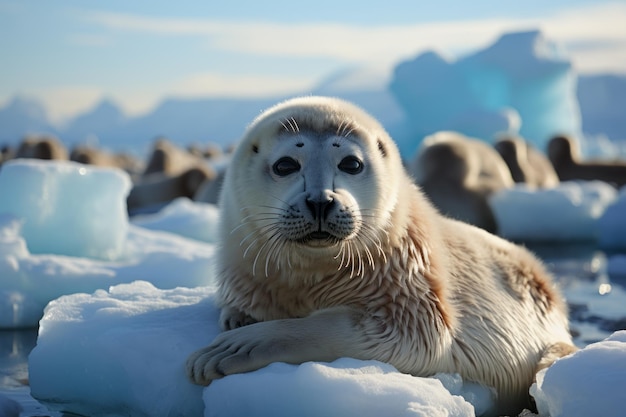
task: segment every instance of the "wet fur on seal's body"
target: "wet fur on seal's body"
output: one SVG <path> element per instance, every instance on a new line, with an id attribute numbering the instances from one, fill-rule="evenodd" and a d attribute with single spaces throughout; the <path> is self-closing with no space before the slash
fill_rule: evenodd
<path id="1" fill-rule="evenodd" d="M 273 362 L 331 361 L 341 357 L 379 360 L 393 365 L 401 372 L 427 377 L 438 372 L 459 372 L 463 378 L 494 387 L 499 395 L 496 413 L 515 413 L 530 405 L 528 390 L 537 369 L 572 351 L 565 303 L 540 262 L 524 249 L 470 225 L 441 216 L 404 171 L 397 148 L 382 127 L 362 110 L 344 101 L 316 96 L 290 100 L 269 109 L 253 122 L 236 151 L 227 174 L 221 196 L 222 232 L 219 280 L 223 331 L 209 346 L 191 354 L 186 367 L 191 380 L 202 385 L 226 375 L 256 370 Z M 307 219 L 316 217 L 305 209 L 319 212 L 321 201 L 329 204 L 322 208 L 342 239 L 315 240 L 313 232 L 298 240 L 298 228 L 290 228 L 290 220 L 309 233 Z M 302 158 L 297 166 L 282 157 Z M 283 238 L 292 232 L 294 240 Z M 319 157 L 326 154 L 331 163 Z"/>

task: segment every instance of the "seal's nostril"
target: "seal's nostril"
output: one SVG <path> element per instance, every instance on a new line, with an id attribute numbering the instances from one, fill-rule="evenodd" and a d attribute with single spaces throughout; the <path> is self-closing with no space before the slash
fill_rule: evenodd
<path id="1" fill-rule="evenodd" d="M 306 200 L 306 204 L 312 215 L 315 220 L 325 220 L 332 209 L 335 203 L 334 198 L 328 197 L 323 199 L 319 200 L 308 198 Z"/>
<path id="2" fill-rule="evenodd" d="M 309 199 L 306 199 L 306 204 L 314 219 L 316 219 L 318 218 L 319 210 L 318 204 Z"/>

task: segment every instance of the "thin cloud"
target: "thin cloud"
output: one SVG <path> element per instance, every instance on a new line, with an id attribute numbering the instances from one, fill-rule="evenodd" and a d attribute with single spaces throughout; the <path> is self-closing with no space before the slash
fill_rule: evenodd
<path id="1" fill-rule="evenodd" d="M 205 38 L 211 47 L 241 53 L 275 56 L 332 58 L 343 62 L 391 62 L 426 49 L 435 49 L 446 52 L 466 51 L 484 46 L 504 32 L 540 28 L 551 39 L 564 44 L 585 41 L 618 42 L 626 40 L 626 3 L 604 3 L 602 4 L 572 9 L 541 18 L 525 19 L 490 19 L 413 24 L 409 25 L 382 25 L 378 26 L 319 23 L 298 24 L 250 21 L 221 21 L 206 19 L 164 18 L 115 13 L 93 12 L 86 13 L 81 16 L 92 23 L 112 30 L 133 31 L 164 36 L 192 36 Z"/>
<path id="2" fill-rule="evenodd" d="M 248 97 L 263 97 L 271 95 L 287 94 L 305 90 L 311 87 L 311 80 L 307 78 L 288 77 L 280 76 L 250 75 L 233 75 L 214 72 L 208 72 L 190 75 L 186 77 L 172 86 L 171 90 L 173 94 L 188 96 L 200 96 L 204 97 L 211 96 Z"/>
<path id="3" fill-rule="evenodd" d="M 84 34 L 79 33 L 68 36 L 68 41 L 72 44 L 81 46 L 98 47 L 107 47 L 113 45 L 114 43 L 111 38 L 111 37 L 104 35 Z"/>

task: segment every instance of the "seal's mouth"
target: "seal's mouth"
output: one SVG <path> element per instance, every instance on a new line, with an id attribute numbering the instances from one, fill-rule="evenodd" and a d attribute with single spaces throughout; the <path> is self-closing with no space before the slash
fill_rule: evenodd
<path id="1" fill-rule="evenodd" d="M 311 233 L 306 237 L 312 240 L 325 240 L 332 239 L 335 237 L 334 236 L 327 232 L 320 231 L 316 231 Z"/>
<path id="2" fill-rule="evenodd" d="M 337 244 L 341 239 L 335 236 L 330 233 L 322 231 L 316 231 L 308 234 L 299 239 L 298 238 L 298 243 L 310 246 L 322 247 L 327 246 L 331 246 Z"/>

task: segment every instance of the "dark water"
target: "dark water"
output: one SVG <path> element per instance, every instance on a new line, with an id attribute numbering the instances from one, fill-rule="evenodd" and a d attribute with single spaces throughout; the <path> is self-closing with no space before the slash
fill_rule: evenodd
<path id="1" fill-rule="evenodd" d="M 37 329 L 22 329 L 20 330 L 0 330 L 0 395 L 16 401 L 23 408 L 19 417 L 62 417 L 62 414 L 49 411 L 30 396 L 30 390 L 28 386 L 28 354 L 36 346 Z M 527 244 L 525 245 L 542 258 L 567 295 L 567 288 L 577 283 L 588 283 L 592 289 L 597 287 L 600 294 L 605 285 L 626 288 L 626 277 L 607 277 L 606 272 L 606 256 L 589 244 L 572 245 L 566 247 L 548 244 L 535 245 Z M 626 307 L 624 307 L 623 317 L 601 317 L 586 314 L 585 305 L 570 305 L 572 320 L 571 324 L 576 343 L 581 346 L 600 340 L 617 330 L 626 328 Z M 626 306 L 626 299 L 621 305 Z"/>
<path id="2" fill-rule="evenodd" d="M 16 401 L 21 406 L 22 410 L 20 414 L 21 417 L 41 417 L 46 416 L 57 417 L 62 414 L 50 412 L 42 405 L 30 396 L 30 389 L 28 385 L 28 364 L 27 360 L 29 352 L 35 347 L 37 336 L 37 329 L 22 329 L 20 330 L 8 330 L 0 331 L 0 395 Z M 1 415 L 2 411 L 0 408 L 0 417 L 6 417 Z"/>

